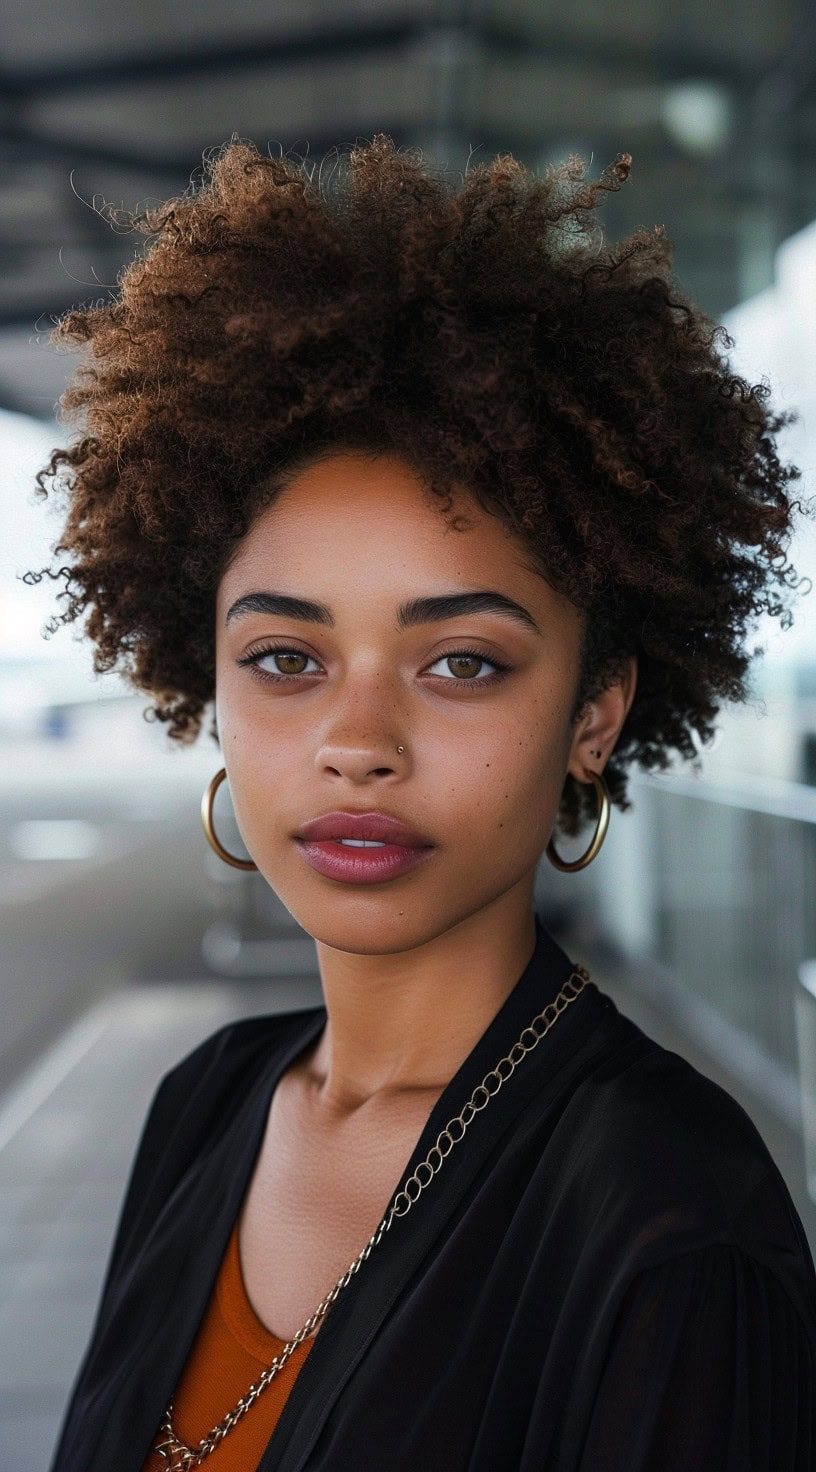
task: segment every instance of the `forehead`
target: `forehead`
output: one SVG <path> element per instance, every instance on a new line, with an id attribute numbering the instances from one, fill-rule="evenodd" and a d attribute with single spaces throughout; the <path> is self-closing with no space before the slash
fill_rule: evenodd
<path id="1" fill-rule="evenodd" d="M 340 602 L 393 595 L 394 599 L 419 592 L 490 586 L 537 604 L 538 611 L 551 610 L 555 602 L 566 612 L 573 607 L 549 586 L 534 567 L 530 550 L 504 523 L 481 507 L 465 487 L 452 487 L 450 508 L 432 493 L 418 472 L 397 456 L 368 456 L 345 450 L 323 458 L 297 472 L 255 520 L 235 552 L 219 586 L 219 609 L 251 586 L 261 588 L 273 581 L 276 588 Z"/>
<path id="2" fill-rule="evenodd" d="M 448 516 L 458 514 L 467 520 L 467 536 L 448 530 L 440 499 L 432 494 L 417 471 L 396 456 L 370 456 L 346 452 L 330 455 L 298 471 L 256 520 L 245 537 L 238 556 L 242 561 L 277 554 L 284 546 L 289 554 L 308 544 L 310 555 L 332 547 L 337 537 L 349 551 L 363 540 L 369 549 L 375 541 L 380 548 L 410 544 L 416 554 L 439 555 L 444 547 L 447 557 L 455 555 L 464 541 L 469 548 L 506 542 L 509 536 L 500 522 L 483 511 L 464 487 L 452 492 L 453 504 Z"/>

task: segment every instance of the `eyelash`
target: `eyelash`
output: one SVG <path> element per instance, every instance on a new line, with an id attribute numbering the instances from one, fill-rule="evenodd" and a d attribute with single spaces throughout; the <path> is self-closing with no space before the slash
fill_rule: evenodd
<path id="1" fill-rule="evenodd" d="M 276 654 L 299 654 L 308 659 L 313 657 L 291 646 L 276 645 L 265 647 L 251 653 L 236 662 L 241 666 L 248 666 L 250 674 L 255 678 L 270 683 L 286 682 L 304 678 L 304 671 L 297 674 L 287 674 L 269 672 L 261 669 L 258 662 L 265 657 Z M 495 673 L 486 677 L 466 679 L 451 678 L 447 683 L 466 688 L 492 686 L 504 678 L 511 668 L 507 663 L 493 659 L 488 659 L 478 650 L 463 647 L 445 653 L 432 663 L 460 657 L 477 659 L 493 667 Z"/>

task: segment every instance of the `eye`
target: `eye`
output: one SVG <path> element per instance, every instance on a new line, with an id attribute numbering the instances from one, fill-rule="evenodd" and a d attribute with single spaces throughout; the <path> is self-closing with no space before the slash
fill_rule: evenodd
<path id="1" fill-rule="evenodd" d="M 501 679 L 510 667 L 496 660 L 489 660 L 476 649 L 458 649 L 447 653 L 433 663 L 437 665 L 447 663 L 454 675 L 447 683 L 469 686 L 491 684 Z M 479 665 L 489 665 L 494 673 L 482 676 L 474 676 L 473 668 Z M 429 672 L 433 670 L 434 666 L 429 666 Z"/>
<path id="2" fill-rule="evenodd" d="M 259 650 L 250 653 L 237 661 L 240 666 L 251 666 L 251 673 L 260 679 L 268 681 L 284 680 L 291 677 L 314 673 L 314 670 L 305 669 L 302 664 L 312 662 L 315 666 L 317 662 L 303 651 L 287 646 L 267 646 Z M 278 668 L 269 670 L 262 667 L 261 661 L 268 659 L 278 661 Z"/>

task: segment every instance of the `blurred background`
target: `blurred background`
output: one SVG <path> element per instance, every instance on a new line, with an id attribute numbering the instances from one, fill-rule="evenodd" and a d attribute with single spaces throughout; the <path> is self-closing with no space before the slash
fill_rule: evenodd
<path id="1" fill-rule="evenodd" d="M 59 524 L 33 494 L 34 476 L 68 434 L 56 421 L 57 400 L 75 361 L 47 344 L 52 322 L 70 306 L 104 300 L 141 239 L 104 221 L 101 201 L 131 209 L 186 190 L 206 151 L 237 133 L 264 148 L 317 158 L 381 130 L 453 171 L 508 149 L 534 171 L 580 151 L 597 172 L 623 150 L 634 154 L 632 182 L 602 207 L 611 238 L 661 222 L 675 245 L 679 281 L 734 336 L 733 365 L 753 381 L 769 378 L 777 406 L 800 415 L 782 437 L 781 454 L 801 467 L 803 495 L 816 491 L 816 25 L 801 0 L 651 0 L 559 6 L 548 0 L 405 1 L 201 0 L 66 0 L 34 8 L 0 3 L 0 1045 L 0 1466 L 7 1472 L 45 1468 L 92 1319 L 125 1179 L 147 1105 L 160 1075 L 201 1038 L 232 1017 L 320 1002 L 314 946 L 259 877 L 223 866 L 205 845 L 199 815 L 200 794 L 222 761 L 210 738 L 179 751 L 143 716 L 147 703 L 112 675 L 97 677 L 77 629 L 42 636 L 61 584 L 24 585 L 22 573 L 49 563 Z M 816 1253 L 816 599 L 804 584 L 790 629 L 758 624 L 751 702 L 723 712 L 697 774 L 681 763 L 661 776 L 633 776 L 631 813 L 614 812 L 602 854 L 587 870 L 564 876 L 543 861 L 536 896 L 545 925 L 635 1022 L 729 1089 L 751 1115 L 785 1178 Z M 816 524 L 804 521 L 789 554 L 800 573 L 816 576 Z M 225 783 L 214 808 L 221 839 L 240 853 Z"/>

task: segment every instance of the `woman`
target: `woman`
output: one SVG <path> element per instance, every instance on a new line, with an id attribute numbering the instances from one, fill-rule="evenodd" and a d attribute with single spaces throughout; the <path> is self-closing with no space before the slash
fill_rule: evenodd
<path id="1" fill-rule="evenodd" d="M 668 247 L 659 231 L 605 246 L 592 207 L 628 176 L 627 155 L 592 184 L 577 160 L 539 180 L 508 156 L 471 170 L 456 188 L 378 134 L 327 181 L 234 137 L 209 163 L 203 187 L 133 221 L 154 237 L 110 304 L 67 314 L 55 336 L 90 343 L 92 362 L 62 396 L 65 413 L 84 411 L 83 433 L 37 479 L 68 467 L 69 508 L 63 535 L 68 622 L 86 610 L 98 670 L 120 665 L 180 742 L 194 740 L 210 700 L 223 761 L 204 797 L 205 832 L 225 861 L 256 867 L 316 943 L 326 1006 L 232 1023 L 205 1041 L 160 1081 L 134 1161 L 95 1323 L 54 1454 L 53 1472 L 155 1472 L 207 1464 L 215 1472 L 544 1472 L 812 1472 L 816 1456 L 816 1277 L 800 1219 L 765 1145 L 736 1101 L 625 1018 L 544 929 L 533 908 L 534 874 L 544 851 L 558 868 L 580 868 L 600 850 L 612 804 L 626 810 L 626 767 L 659 768 L 711 737 L 719 700 L 746 698 L 745 625 L 792 581 L 781 550 L 795 510 L 772 438 L 782 422 L 719 355 L 724 336 L 670 284 Z M 212 797 L 226 774 L 249 861 L 229 854 L 212 825 Z M 566 861 L 553 833 L 576 835 L 595 824 L 582 858 Z"/>

